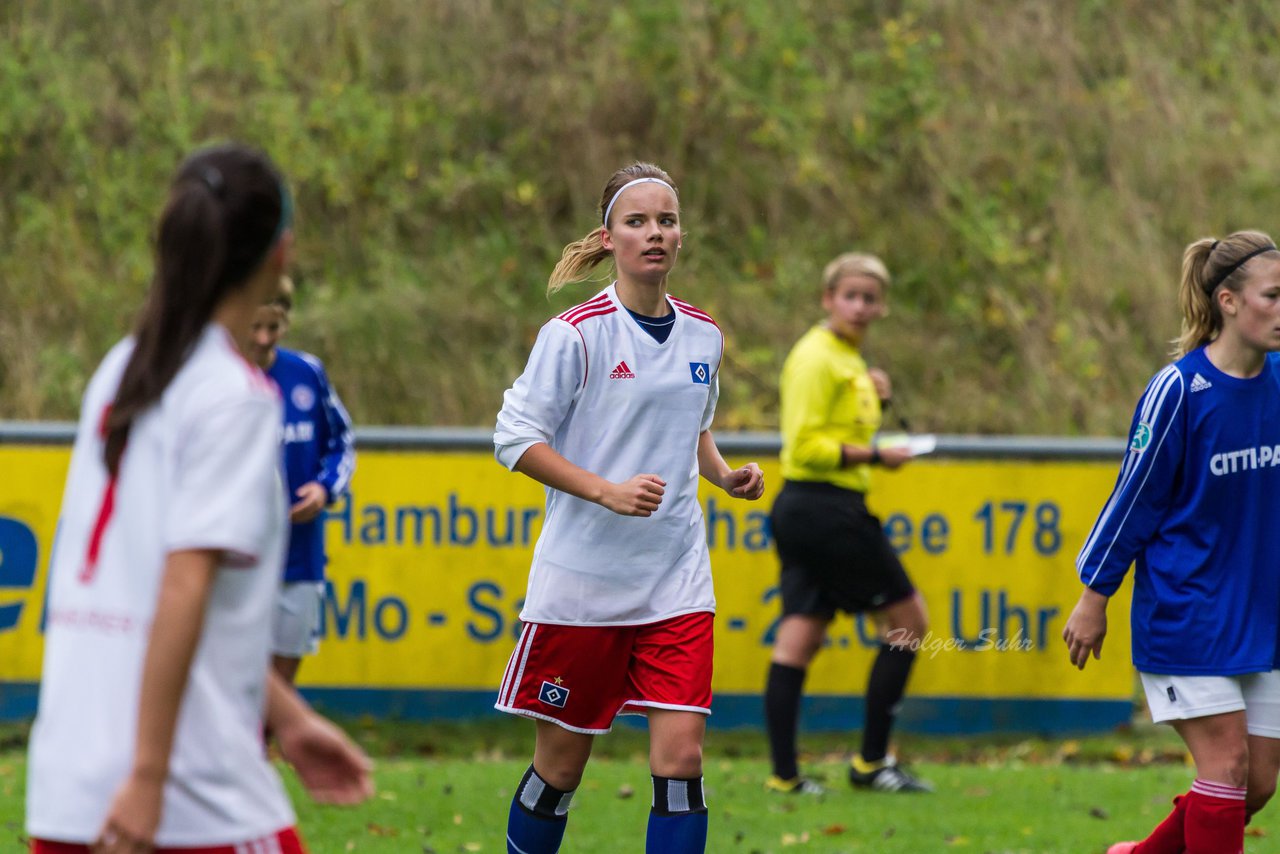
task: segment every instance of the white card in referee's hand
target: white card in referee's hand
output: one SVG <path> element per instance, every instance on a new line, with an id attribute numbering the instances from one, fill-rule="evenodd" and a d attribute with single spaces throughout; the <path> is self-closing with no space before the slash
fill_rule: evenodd
<path id="1" fill-rule="evenodd" d="M 933 452 L 937 446 L 937 437 L 933 433 L 908 436 L 907 445 L 913 456 L 919 456 Z"/>
<path id="2" fill-rule="evenodd" d="M 882 433 L 877 436 L 876 445 L 882 448 L 891 448 L 906 447 L 914 457 L 930 453 L 936 449 L 937 437 L 933 434 L 927 434 L 911 435 L 903 433 Z"/>

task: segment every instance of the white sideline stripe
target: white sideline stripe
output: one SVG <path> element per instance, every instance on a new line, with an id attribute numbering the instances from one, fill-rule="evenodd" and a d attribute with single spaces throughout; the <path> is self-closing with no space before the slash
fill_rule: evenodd
<path id="1" fill-rule="evenodd" d="M 505 702 L 510 703 L 514 702 L 517 693 L 521 684 L 527 663 L 532 647 L 538 624 L 529 623 L 524 627 L 528 634 L 528 641 L 521 650 L 519 666 L 511 685 L 509 695 Z"/>
<path id="2" fill-rule="evenodd" d="M 506 694 L 515 667 L 522 648 L 526 641 L 526 634 L 529 628 L 527 623 L 522 629 L 521 635 L 513 652 L 504 670 L 503 678 L 500 686 L 498 698 L 498 702 L 507 702 Z"/>
<path id="3" fill-rule="evenodd" d="M 538 634 L 538 624 L 531 622 L 525 626 L 529 631 L 529 643 L 525 644 L 525 648 L 520 654 L 520 670 L 516 671 L 516 679 L 512 682 L 511 689 L 511 697 L 508 698 L 508 702 L 515 702 L 517 692 L 520 688 L 521 681 L 525 681 L 525 667 L 529 661 L 529 655 L 534 649 L 534 635 Z"/>

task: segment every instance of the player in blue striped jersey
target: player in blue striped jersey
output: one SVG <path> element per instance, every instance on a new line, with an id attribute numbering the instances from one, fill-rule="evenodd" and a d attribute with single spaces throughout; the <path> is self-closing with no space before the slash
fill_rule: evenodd
<path id="1" fill-rule="evenodd" d="M 354 439 L 350 418 L 329 381 L 321 361 L 310 354 L 277 346 L 287 330 L 293 302 L 293 283 L 284 276 L 277 297 L 259 309 L 253 324 L 252 354 L 255 362 L 268 373 L 280 389 L 284 404 L 283 438 L 286 485 L 289 494 L 291 527 L 285 571 L 273 626 L 273 668 L 290 683 L 294 680 L 303 655 L 313 654 L 319 645 L 316 635 L 323 596 L 326 564 L 322 511 L 348 490 L 355 465 Z"/>
<path id="2" fill-rule="evenodd" d="M 1078 556 L 1077 567 L 1086 588 L 1062 632 L 1074 664 L 1083 669 L 1090 655 L 1099 658 L 1106 630 L 1106 604 L 1135 564 L 1131 618 L 1133 663 L 1140 673 L 1153 720 L 1171 723 L 1189 747 L 1198 775 L 1188 795 L 1176 798 L 1173 813 L 1142 842 L 1113 844 L 1111 854 L 1178 852 L 1240 852 L 1246 818 L 1261 808 L 1275 791 L 1280 761 L 1280 454 L 1280 254 L 1268 236 L 1251 231 L 1193 242 L 1184 252 L 1180 299 L 1184 321 L 1175 362 L 1154 375 L 1139 402 L 1117 483 Z"/>

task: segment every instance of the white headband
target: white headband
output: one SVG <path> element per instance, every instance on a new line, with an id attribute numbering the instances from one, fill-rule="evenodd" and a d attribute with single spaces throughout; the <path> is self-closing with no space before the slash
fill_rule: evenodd
<path id="1" fill-rule="evenodd" d="M 665 181 L 655 177 L 643 177 L 626 182 L 612 197 L 605 209 L 602 222 L 606 227 L 614 204 L 624 191 L 636 185 L 646 183 L 656 183 L 668 188 L 678 199 L 678 194 L 674 187 Z"/>

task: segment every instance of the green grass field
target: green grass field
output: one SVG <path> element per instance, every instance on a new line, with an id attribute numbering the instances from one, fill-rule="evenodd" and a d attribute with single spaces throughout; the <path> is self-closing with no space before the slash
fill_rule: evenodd
<path id="1" fill-rule="evenodd" d="M 1165 729 L 1141 725 L 1130 732 L 1078 740 L 992 738 L 950 739 L 907 738 L 898 748 L 914 769 L 938 786 L 935 794 L 912 796 L 851 791 L 843 779 L 845 753 L 854 743 L 849 735 L 805 735 L 806 770 L 829 784 L 829 793 L 817 799 L 766 794 L 760 785 L 767 772 L 763 737 L 755 731 L 709 733 L 705 774 L 711 811 L 709 852 L 990 852 L 1101 852 L 1113 840 L 1139 838 L 1168 812 L 1170 796 L 1188 788 L 1193 775 L 1175 736 Z M 342 809 L 312 805 L 285 771 L 312 854 L 335 852 L 503 852 L 505 818 L 512 790 L 526 766 L 533 729 L 518 720 L 469 725 L 355 724 L 349 727 L 376 759 L 377 796 L 364 806 Z M 645 733 L 627 727 L 601 739 L 573 805 L 564 853 L 642 851 L 649 799 Z M 0 741 L 0 850 L 20 850 L 24 764 L 20 733 Z M 1280 811 L 1264 812 L 1248 829 L 1250 849 L 1263 850 L 1266 838 L 1280 837 Z"/>

